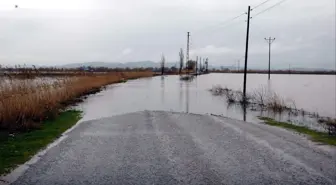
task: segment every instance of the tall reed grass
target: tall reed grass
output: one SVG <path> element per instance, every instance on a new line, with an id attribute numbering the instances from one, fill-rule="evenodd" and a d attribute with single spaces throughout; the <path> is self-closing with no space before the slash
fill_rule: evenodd
<path id="1" fill-rule="evenodd" d="M 0 129 L 13 130 L 30 129 L 38 127 L 43 120 L 50 119 L 58 115 L 59 110 L 70 104 L 75 100 L 84 95 L 96 92 L 106 85 L 136 78 L 152 76 L 152 72 L 114 72 L 102 75 L 55 78 L 26 79 L 4 78 L 0 78 Z"/>

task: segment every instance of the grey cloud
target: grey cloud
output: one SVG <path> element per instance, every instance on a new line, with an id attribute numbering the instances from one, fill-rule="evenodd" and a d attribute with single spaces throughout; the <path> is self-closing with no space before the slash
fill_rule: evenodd
<path id="1" fill-rule="evenodd" d="M 186 49 L 186 32 L 191 31 L 191 57 L 200 56 L 209 57 L 209 61 L 214 65 L 231 65 L 244 55 L 246 30 L 245 15 L 225 25 L 227 20 L 246 11 L 248 5 L 256 5 L 263 0 L 232 0 L 228 1 L 218 0 L 203 1 L 199 0 L 177 0 L 165 1 L 149 0 L 133 1 L 129 0 L 119 1 L 102 0 L 68 1 L 62 0 L 56 1 L 36 0 L 24 1 L 20 0 L 20 9 L 12 10 L 7 10 L 0 9 L 0 64 L 21 63 L 51 65 L 78 62 L 100 61 L 109 62 L 124 62 L 142 60 L 148 60 L 159 61 L 161 53 L 165 54 L 167 61 L 174 62 L 178 60 L 179 48 Z M 272 64 L 276 67 L 285 67 L 289 64 L 299 67 L 318 67 L 335 68 L 335 0 L 287 0 L 281 5 L 258 16 L 253 16 L 279 0 L 272 0 L 252 12 L 249 61 L 249 67 L 264 67 L 267 62 L 268 50 L 264 38 L 269 36 L 276 37 L 272 50 Z"/>

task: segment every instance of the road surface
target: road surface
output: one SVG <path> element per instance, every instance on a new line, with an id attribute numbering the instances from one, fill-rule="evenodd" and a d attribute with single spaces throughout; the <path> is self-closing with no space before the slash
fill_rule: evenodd
<path id="1" fill-rule="evenodd" d="M 158 111 L 142 111 L 96 120 L 83 122 L 67 134 L 67 138 L 47 151 L 36 163 L 31 164 L 27 170 L 12 184 L 17 185 L 31 184 L 40 185 L 67 184 L 71 185 L 82 184 L 170 184 L 275 184 L 336 184 L 336 148 L 318 145 L 309 141 L 305 137 L 286 130 L 261 124 L 254 124 L 215 116 L 177 113 Z"/>

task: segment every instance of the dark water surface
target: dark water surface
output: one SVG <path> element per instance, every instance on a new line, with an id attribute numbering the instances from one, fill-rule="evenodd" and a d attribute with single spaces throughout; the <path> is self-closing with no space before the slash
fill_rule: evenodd
<path id="1" fill-rule="evenodd" d="M 83 103 L 78 106 L 85 112 L 83 120 L 88 120 L 126 113 L 144 110 L 162 110 L 178 112 L 185 112 L 205 114 L 215 114 L 247 121 L 260 122 L 257 116 L 265 116 L 272 117 L 278 120 L 287 121 L 292 121 L 296 124 L 303 124 L 312 128 L 320 130 L 323 129 L 312 117 L 299 115 L 295 116 L 284 113 L 280 115 L 271 112 L 251 111 L 250 108 L 243 108 L 238 105 L 228 105 L 224 97 L 213 96 L 209 91 L 214 85 L 219 85 L 236 90 L 242 90 L 242 86 L 243 78 L 242 74 L 206 74 L 198 77 L 191 81 L 180 81 L 178 76 L 161 76 L 128 81 L 127 83 L 110 85 L 106 90 L 91 96 Z M 312 112 L 317 112 L 321 116 L 336 117 L 336 76 L 332 75 L 272 75 L 271 81 L 267 81 L 267 75 L 263 74 L 249 74 L 247 83 L 248 93 L 260 88 L 266 88 L 275 92 L 285 100 L 290 101 L 294 100 L 297 108 Z"/>

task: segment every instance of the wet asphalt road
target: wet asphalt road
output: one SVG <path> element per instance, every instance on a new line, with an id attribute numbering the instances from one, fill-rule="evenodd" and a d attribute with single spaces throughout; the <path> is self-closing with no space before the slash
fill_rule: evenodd
<path id="1" fill-rule="evenodd" d="M 18 185 L 29 184 L 43 185 L 62 184 L 76 185 L 76 184 L 188 184 L 313 184 L 336 184 L 336 149 L 314 144 L 301 136 L 285 130 L 261 124 L 250 123 L 207 115 L 200 115 L 154 111 L 144 111 L 107 118 L 84 122 L 69 133 L 67 138 L 51 149 L 37 162 L 31 165 L 29 169 L 12 184 Z"/>

